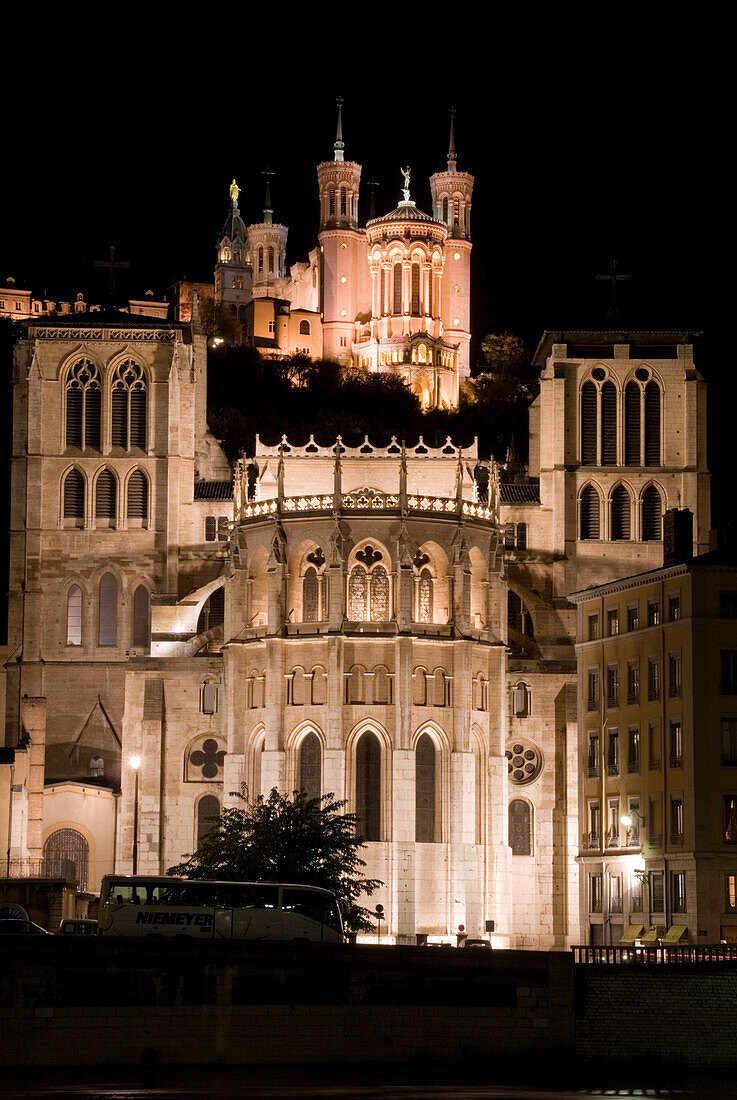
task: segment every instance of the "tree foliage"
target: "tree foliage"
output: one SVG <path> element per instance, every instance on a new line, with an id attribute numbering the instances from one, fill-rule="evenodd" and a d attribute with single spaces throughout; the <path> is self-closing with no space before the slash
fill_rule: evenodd
<path id="1" fill-rule="evenodd" d="M 169 869 L 168 874 L 197 879 L 215 879 L 231 881 L 269 881 L 312 885 L 332 890 L 347 913 L 346 926 L 353 931 L 371 931 L 374 927 L 369 911 L 357 902 L 361 895 L 371 895 L 382 883 L 378 880 L 365 878 L 361 869 L 366 865 L 359 855 L 366 842 L 358 830 L 356 815 L 342 812 L 345 802 L 335 800 L 333 793 L 310 799 L 304 791 L 296 791 L 289 797 L 273 789 L 267 799 L 262 796 L 249 803 L 241 793 L 242 805 L 224 808 L 200 843 L 196 852 L 184 862 Z"/>

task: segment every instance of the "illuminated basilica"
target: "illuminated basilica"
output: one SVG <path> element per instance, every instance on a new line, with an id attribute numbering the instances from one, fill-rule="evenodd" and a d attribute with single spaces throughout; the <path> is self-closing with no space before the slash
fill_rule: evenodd
<path id="1" fill-rule="evenodd" d="M 196 306 L 186 320 L 90 315 L 31 321 L 15 352 L 9 639 L 5 654 L 5 747 L 0 758 L 0 838 L 11 862 L 71 859 L 83 889 L 95 890 L 110 870 L 161 873 L 194 849 L 211 815 L 243 788 L 251 798 L 272 788 L 334 793 L 359 815 L 367 840 L 367 873 L 380 879 L 389 939 L 413 944 L 418 936 L 453 942 L 460 927 L 502 946 L 541 948 L 581 942 L 586 893 L 580 880 L 582 754 L 577 723 L 574 590 L 662 565 L 662 514 L 684 506 L 694 514 L 694 551 L 705 550 L 709 519 L 704 387 L 687 333 L 548 332 L 536 350 L 541 392 L 530 409 L 530 469 L 517 477 L 469 447 L 414 445 L 257 443 L 255 454 L 231 467 L 206 425 L 206 343 Z M 257 348 L 277 354 L 301 351 L 401 374 L 426 405 L 454 405 L 469 369 L 470 217 L 473 178 L 458 170 L 452 134 L 446 170 L 431 177 L 432 215 L 412 201 L 407 171 L 402 198 L 391 212 L 358 225 L 359 164 L 345 160 L 340 121 L 332 159 L 318 165 L 320 237 L 307 262 L 285 267 L 287 228 L 273 222 L 268 196 L 262 224 L 243 225 L 236 184 L 218 248 L 214 298 L 234 312 Z"/>

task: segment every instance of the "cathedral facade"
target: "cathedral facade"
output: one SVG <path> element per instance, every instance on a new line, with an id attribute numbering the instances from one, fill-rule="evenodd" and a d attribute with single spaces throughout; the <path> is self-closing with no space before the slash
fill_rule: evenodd
<path id="1" fill-rule="evenodd" d="M 345 798 L 367 837 L 367 873 L 380 879 L 388 936 L 398 942 L 490 934 L 497 946 L 562 947 L 581 941 L 582 776 L 587 754 L 577 730 L 574 591 L 662 565 L 663 513 L 686 507 L 694 514 L 694 552 L 705 549 L 709 521 L 704 388 L 688 333 L 546 332 L 537 351 L 541 391 L 530 412 L 530 470 L 514 477 L 496 462 L 480 462 L 476 447 L 330 444 L 258 443 L 255 454 L 232 469 L 207 427 L 206 343 L 195 307 L 191 322 L 97 315 L 32 322 L 15 351 L 9 638 L 5 663 L 5 764 L 12 756 L 7 843 L 9 863 L 71 858 L 82 884 L 94 891 L 111 870 L 161 873 L 194 849 L 211 816 L 243 789 L 251 799 L 275 787 Z M 447 171 L 432 178 L 433 215 L 420 212 L 406 192 L 396 209 L 358 229 L 359 165 L 344 161 L 340 129 L 332 161 L 319 165 L 321 229 L 310 263 L 285 271 L 286 234 L 269 219 L 247 228 L 239 218 L 237 186 L 220 247 L 215 292 L 247 320 L 262 302 L 283 302 L 288 320 L 320 326 L 313 352 L 401 374 L 427 404 L 454 404 L 467 366 L 471 177 L 457 171 L 452 142 Z"/>

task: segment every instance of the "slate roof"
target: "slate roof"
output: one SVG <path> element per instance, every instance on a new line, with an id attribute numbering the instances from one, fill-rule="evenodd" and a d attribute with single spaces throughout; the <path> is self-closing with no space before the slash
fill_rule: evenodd
<path id="1" fill-rule="evenodd" d="M 506 483 L 502 482 L 499 487 L 501 504 L 540 504 L 540 494 L 539 481 L 532 482 L 519 484 L 515 483 Z"/>
<path id="2" fill-rule="evenodd" d="M 212 480 L 203 480 L 195 482 L 194 490 L 194 501 L 228 501 L 233 499 L 233 485 L 232 481 Z"/>

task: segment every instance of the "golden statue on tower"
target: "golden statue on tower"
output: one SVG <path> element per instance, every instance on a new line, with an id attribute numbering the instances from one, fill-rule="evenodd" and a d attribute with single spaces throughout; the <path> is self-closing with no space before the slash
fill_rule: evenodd
<path id="1" fill-rule="evenodd" d="M 241 190 L 237 184 L 237 183 L 234 177 L 230 186 L 230 197 L 233 204 L 237 205 L 239 195 Z"/>

